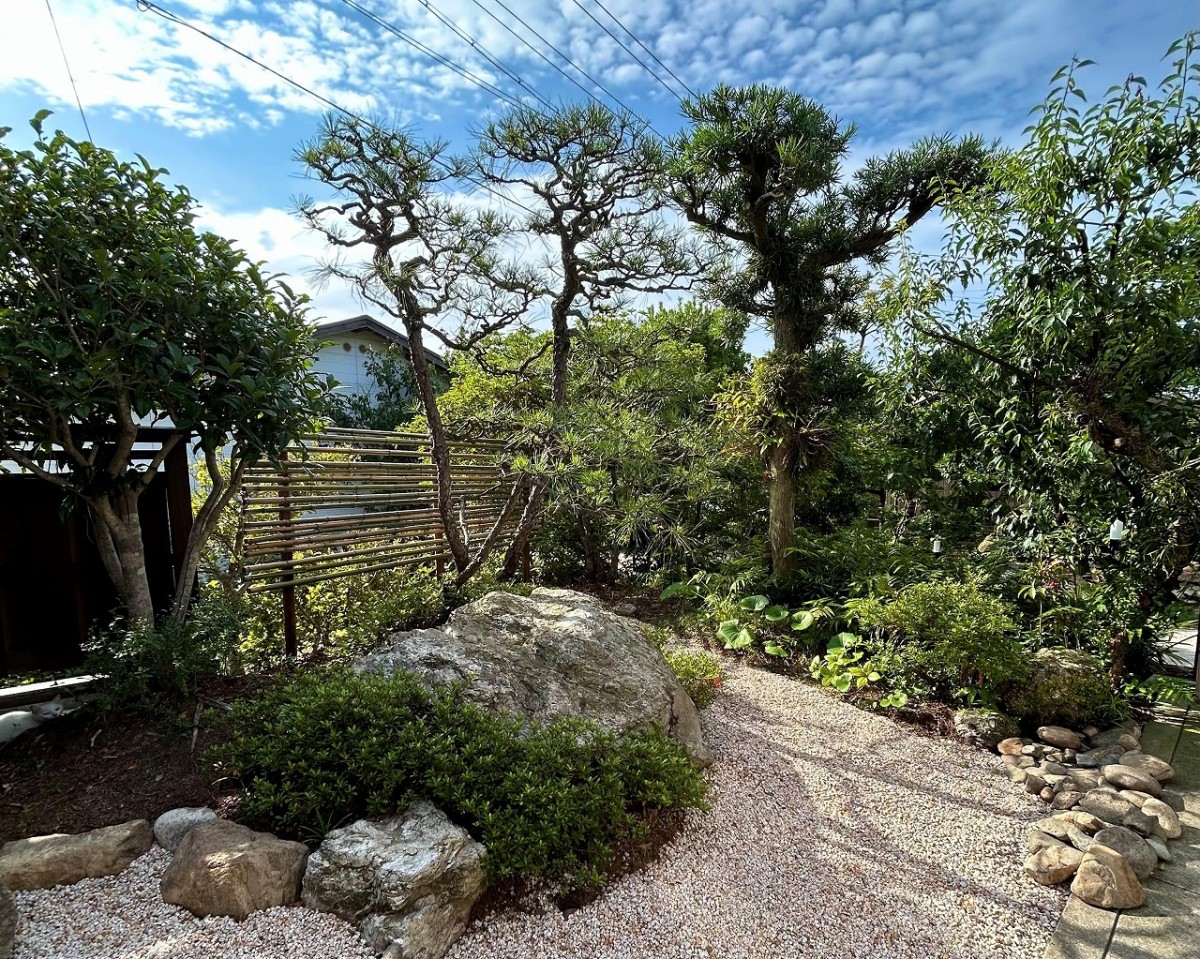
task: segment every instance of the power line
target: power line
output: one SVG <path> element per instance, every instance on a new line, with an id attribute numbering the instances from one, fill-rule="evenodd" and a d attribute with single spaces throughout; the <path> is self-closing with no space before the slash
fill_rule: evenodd
<path id="1" fill-rule="evenodd" d="M 640 66 L 672 96 L 682 104 L 683 100 L 661 77 L 642 60 L 615 34 L 578 0 L 573 0 L 574 5 L 583 12 L 598 26 Z"/>
<path id="2" fill-rule="evenodd" d="M 539 33 L 501 0 L 495 0 L 498 5 L 587 80 L 592 83 L 608 97 L 630 115 L 637 116 L 635 112 L 597 80 L 576 64 L 565 54 Z M 511 26 L 482 4 L 481 0 L 471 0 L 475 5 L 504 28 L 508 32 L 579 89 L 587 96 L 602 106 L 606 106 L 593 93 L 584 87 L 574 78 L 511 27 Z M 647 121 L 643 121 L 650 130 L 661 139 L 665 139 L 652 128 Z"/>
<path id="3" fill-rule="evenodd" d="M 77 105 L 88 139 L 92 141 L 92 136 L 73 73 L 71 69 L 63 41 L 52 9 L 50 0 L 46 0 L 46 7 L 55 33 L 62 58 L 67 72 Z"/>
<path id="4" fill-rule="evenodd" d="M 425 55 L 512 106 L 520 106 L 519 101 L 505 93 L 497 87 L 460 66 L 448 58 L 407 34 L 396 26 L 354 0 L 341 0 L 341 2 L 372 22 L 395 36 Z"/>
<path id="5" fill-rule="evenodd" d="M 452 21 L 431 5 L 430 0 L 417 0 L 425 7 L 426 11 L 446 26 L 494 67 L 508 77 L 550 111 L 554 109 L 554 104 L 548 100 L 531 87 L 519 76 L 492 55 L 475 39 L 460 28 Z"/>
<path id="6" fill-rule="evenodd" d="M 596 3 L 614 23 L 640 47 L 674 79 L 689 95 L 693 100 L 698 98 L 697 94 L 665 63 L 635 35 L 609 10 L 601 0 L 595 0 Z"/>
<path id="7" fill-rule="evenodd" d="M 335 111 L 357 121 L 378 132 L 386 133 L 378 125 L 317 92 L 229 44 L 150 0 L 136 0 L 139 10 L 151 12 L 168 21 L 197 33 L 228 51 L 255 65 Z M 531 215 L 538 215 L 531 208 L 511 197 L 498 191 L 484 182 L 460 175 L 461 179 L 502 200 L 518 207 Z M 440 158 L 436 153 L 420 151 L 414 145 L 414 149 L 427 159 L 450 172 L 456 172 L 453 166 Z"/>

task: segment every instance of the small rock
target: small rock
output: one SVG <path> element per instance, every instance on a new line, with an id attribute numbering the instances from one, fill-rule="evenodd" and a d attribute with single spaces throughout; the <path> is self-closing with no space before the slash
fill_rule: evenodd
<path id="1" fill-rule="evenodd" d="M 1140 750 L 1140 739 L 1136 736 L 1128 733 L 1118 738 L 1117 745 L 1128 751 L 1135 751 Z"/>
<path id="2" fill-rule="evenodd" d="M 1057 813 L 1036 822 L 1033 827 L 1061 840 L 1066 840 L 1068 835 L 1068 829 L 1073 826 L 1079 828 L 1091 835 L 1108 824 L 1086 811 L 1069 811 Z"/>
<path id="3" fill-rule="evenodd" d="M 955 711 L 953 721 L 955 731 L 961 738 L 982 748 L 993 749 L 1001 742 L 1012 738 L 1019 730 L 1019 725 L 1015 719 L 998 711 L 974 708 L 966 708 Z"/>
<path id="4" fill-rule="evenodd" d="M 1035 759 L 1031 756 L 1022 755 L 1022 756 L 1017 757 L 1017 761 L 1016 765 L 1021 768 L 1025 768 L 1027 769 L 1035 767 L 1037 764 Z"/>
<path id="5" fill-rule="evenodd" d="M 1022 749 L 1029 741 L 1019 737 L 1010 737 L 999 742 L 996 747 L 999 753 L 1003 755 L 1007 755 L 1018 756 L 1022 754 Z"/>
<path id="6" fill-rule="evenodd" d="M 1078 753 L 1078 750 L 1072 749 L 1063 750 L 1063 757 L 1062 761 L 1068 763 L 1074 763 L 1076 757 Z"/>
<path id="7" fill-rule="evenodd" d="M 1063 761 L 1064 751 L 1060 749 L 1047 749 L 1043 755 L 1043 760 L 1046 761 L 1058 763 Z"/>
<path id="8" fill-rule="evenodd" d="M 1025 792 L 1032 794 L 1037 794 L 1046 788 L 1046 782 L 1039 776 L 1031 771 L 1027 771 L 1024 783 Z"/>
<path id="9" fill-rule="evenodd" d="M 1161 800 L 1177 812 L 1181 812 L 1185 810 L 1185 804 L 1182 795 L 1173 789 L 1168 788 L 1164 788 Z"/>
<path id="10" fill-rule="evenodd" d="M 1083 859 L 1083 854 L 1075 849 L 1060 844 L 1053 846 L 1048 846 L 1030 855 L 1025 862 L 1026 874 L 1042 885 L 1054 885 L 1064 881 L 1074 875 Z"/>
<path id="11" fill-rule="evenodd" d="M 1071 826 L 1068 830 L 1068 840 L 1073 847 L 1081 852 L 1087 852 L 1095 840 L 1089 835 L 1081 829 L 1075 826 Z"/>
<path id="12" fill-rule="evenodd" d="M 1115 750 L 1111 747 L 1105 747 L 1077 753 L 1075 761 L 1077 767 L 1094 769 L 1118 760 L 1122 754 L 1120 750 Z"/>
<path id="13" fill-rule="evenodd" d="M 1146 837 L 1145 841 L 1149 847 L 1153 850 L 1160 861 L 1165 862 L 1169 862 L 1173 861 L 1173 857 L 1168 848 L 1166 843 L 1160 838 L 1156 836 Z"/>
<path id="14" fill-rule="evenodd" d="M 1044 745 L 1037 743 L 1030 743 L 1022 747 L 1021 754 L 1036 759 L 1040 759 L 1044 752 Z"/>
<path id="15" fill-rule="evenodd" d="M 1092 751 L 1106 748 L 1117 747 L 1121 737 L 1128 735 L 1128 731 L 1121 727 L 1114 727 L 1089 737 L 1089 745 Z M 1119 747 L 1121 751 L 1124 751 L 1124 747 Z"/>
<path id="16" fill-rule="evenodd" d="M 1090 739 L 1090 738 L 1099 734 L 1100 730 L 1094 725 L 1089 725 L 1082 728 L 1081 733 Z"/>
<path id="17" fill-rule="evenodd" d="M 1048 785 L 1040 791 L 1039 796 L 1045 802 L 1049 803 L 1054 799 L 1056 794 L 1052 785 Z"/>
<path id="18" fill-rule="evenodd" d="M 1138 752 L 1127 752 L 1122 757 L 1121 761 L 1122 765 L 1131 767 L 1151 776 L 1159 782 L 1164 782 L 1173 778 L 1175 774 L 1174 768 L 1164 760 L 1149 754 Z"/>
<path id="19" fill-rule="evenodd" d="M 1083 809 L 1109 824 L 1121 823 L 1124 817 L 1130 813 L 1139 811 L 1135 805 L 1128 800 L 1115 793 L 1100 789 L 1094 789 L 1086 794 L 1080 802 Z"/>
<path id="20" fill-rule="evenodd" d="M 270 833 L 256 832 L 236 823 L 218 819 L 194 827 L 186 832 L 160 882 L 160 891 L 165 902 L 184 907 L 199 917 L 218 915 L 243 919 L 252 912 L 272 907 L 289 905 L 298 899 L 308 849 L 303 844 L 279 839 Z"/>
<path id="21" fill-rule="evenodd" d="M 1082 744 L 1078 734 L 1066 727 L 1050 725 L 1037 728 L 1037 735 L 1042 741 L 1060 749 L 1079 749 Z"/>
<path id="22" fill-rule="evenodd" d="M 1007 754 L 1002 754 L 1001 759 L 1004 765 L 1012 767 L 1018 766 L 1020 757 L 1018 756 Z"/>
<path id="23" fill-rule="evenodd" d="M 54 834 L 7 842 L 0 851 L 0 881 L 13 891 L 43 889 L 57 885 L 74 883 L 82 879 L 110 876 L 120 873 L 135 859 L 150 849 L 154 839 L 150 825 L 146 820 L 135 820 L 125 823 L 101 828 L 79 834 Z"/>
<path id="24" fill-rule="evenodd" d="M 1171 807 L 1161 800 L 1153 798 L 1147 798 L 1141 807 L 1140 812 L 1145 816 L 1152 820 L 1150 834 L 1164 839 L 1175 839 L 1180 837 L 1182 833 L 1182 823 L 1177 813 Z"/>
<path id="25" fill-rule="evenodd" d="M 195 826 L 218 818 L 215 811 L 206 807 L 181 807 L 163 813 L 155 820 L 153 828 L 155 839 L 161 847 L 173 852 L 177 849 L 184 835 Z"/>
<path id="26" fill-rule="evenodd" d="M 1026 851 L 1031 854 L 1036 852 L 1049 846 L 1060 846 L 1064 844 L 1061 841 L 1048 834 L 1037 829 L 1033 829 L 1028 834 L 1026 840 Z"/>
<path id="27" fill-rule="evenodd" d="M 1147 799 L 1155 798 L 1146 793 L 1134 790 L 1126 789 L 1119 790 L 1119 795 L 1127 800 L 1140 809 Z"/>
<path id="28" fill-rule="evenodd" d="M 1040 767 L 1044 775 L 1048 774 L 1053 775 L 1065 776 L 1068 772 L 1068 768 L 1064 765 L 1058 762 L 1044 759 Z"/>
<path id="29" fill-rule="evenodd" d="M 1010 766 L 1006 768 L 1007 775 L 1012 782 L 1018 784 L 1024 784 L 1026 777 L 1026 768 L 1018 766 Z"/>
<path id="30" fill-rule="evenodd" d="M 1155 797 L 1162 796 L 1162 787 L 1158 780 L 1152 776 L 1133 767 L 1122 764 L 1114 764 L 1103 767 L 1103 776 L 1108 782 L 1125 789 L 1141 791 Z"/>
<path id="31" fill-rule="evenodd" d="M 1087 769 L 1073 768 L 1067 774 L 1069 779 L 1079 791 L 1086 792 L 1098 786 L 1102 781 L 1102 773 L 1096 769 Z"/>
<path id="32" fill-rule="evenodd" d="M 1052 808 L 1063 810 L 1069 810 L 1076 806 L 1082 798 L 1083 794 L 1077 791 L 1071 790 L 1066 790 L 1057 793 L 1051 803 Z"/>
<path id="33" fill-rule="evenodd" d="M 1077 869 L 1071 888 L 1072 893 L 1089 905 L 1111 909 L 1131 909 L 1139 907 L 1146 902 L 1145 891 L 1129 863 L 1116 851 L 1100 843 L 1094 843 L 1090 850 L 1085 854 Z"/>
<path id="34" fill-rule="evenodd" d="M 1139 879 L 1146 879 L 1153 873 L 1158 861 L 1157 855 L 1141 836 L 1126 827 L 1120 826 L 1111 826 L 1097 832 L 1094 841 L 1117 851 L 1129 864 Z"/>

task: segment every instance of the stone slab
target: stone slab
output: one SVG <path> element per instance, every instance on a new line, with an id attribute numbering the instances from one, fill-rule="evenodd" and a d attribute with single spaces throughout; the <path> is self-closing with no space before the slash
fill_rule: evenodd
<path id="1" fill-rule="evenodd" d="M 1136 910 L 1120 913 L 1114 934 L 1105 959 L 1195 959 L 1200 952 L 1200 895 L 1175 888 L 1153 878 L 1146 883 L 1147 904 Z"/>
<path id="2" fill-rule="evenodd" d="M 1067 904 L 1043 959 L 1103 959 L 1112 936 L 1119 914 L 1111 911 L 1093 907 L 1072 896 Z"/>

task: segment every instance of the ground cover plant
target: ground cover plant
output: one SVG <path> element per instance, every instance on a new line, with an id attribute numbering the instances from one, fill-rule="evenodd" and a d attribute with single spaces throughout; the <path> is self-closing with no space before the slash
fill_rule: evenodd
<path id="1" fill-rule="evenodd" d="M 637 814 L 650 809 L 680 809 L 702 806 L 706 782 L 681 748 L 655 732 L 617 738 L 580 719 L 529 727 L 465 703 L 455 689 L 432 690 L 407 674 L 361 674 L 335 669 L 306 675 L 251 702 L 236 705 L 231 715 L 232 739 L 215 753 L 223 771 L 240 779 L 244 789 L 242 814 L 274 828 L 311 839 L 361 816 L 389 814 L 417 797 L 428 798 L 488 847 L 486 867 L 491 878 L 546 878 L 574 885 L 593 884 L 607 862 L 613 841 L 638 829 Z"/>

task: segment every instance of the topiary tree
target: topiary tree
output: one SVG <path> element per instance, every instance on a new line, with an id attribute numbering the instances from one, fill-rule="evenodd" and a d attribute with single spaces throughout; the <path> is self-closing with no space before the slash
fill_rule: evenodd
<path id="1" fill-rule="evenodd" d="M 43 132 L 44 111 L 31 122 L 37 137 L 31 149 L 16 150 L 3 141 L 10 129 L 0 130 L 0 414 L 0 456 L 57 486 L 89 513 L 103 562 L 132 619 L 149 623 L 154 617 L 137 503 L 169 452 L 191 435 L 207 464 L 211 485 L 196 514 L 171 612 L 179 620 L 185 615 L 202 547 L 249 464 L 278 450 L 308 427 L 328 388 L 310 369 L 312 346 L 301 297 L 267 276 L 226 240 L 194 228 L 194 201 L 183 187 L 168 187 L 148 161 L 125 162 L 94 144 Z M 140 426 L 167 423 L 178 429 L 145 465 L 132 460 Z M 217 453 L 232 441 L 228 472 L 218 469 Z"/>
<path id="2" fill-rule="evenodd" d="M 757 85 L 738 88 L 723 85 L 684 104 L 691 127 L 674 140 L 664 188 L 688 219 L 716 242 L 718 253 L 709 276 L 715 295 L 727 306 L 766 320 L 775 342 L 759 391 L 752 397 L 766 461 L 770 499 L 769 531 L 773 568 L 778 576 L 789 577 L 797 565 L 793 550 L 798 475 L 822 456 L 833 438 L 822 407 L 826 393 L 821 371 L 835 371 L 828 346 L 841 334 L 863 329 L 861 302 L 870 270 L 886 261 L 893 240 L 937 205 L 943 183 L 974 183 L 988 151 L 980 138 L 932 137 L 884 157 L 870 159 L 844 182 L 842 165 L 855 129 L 842 123 L 815 102 L 784 89 Z"/>

